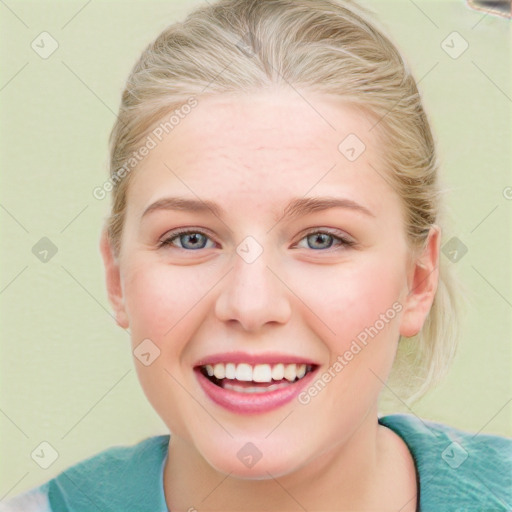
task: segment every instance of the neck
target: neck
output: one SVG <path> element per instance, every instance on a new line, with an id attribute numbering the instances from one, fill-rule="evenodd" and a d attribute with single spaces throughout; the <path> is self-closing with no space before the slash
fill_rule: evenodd
<path id="1" fill-rule="evenodd" d="M 405 483 L 411 491 L 410 466 L 406 477 L 402 479 L 403 473 L 397 474 L 396 467 L 403 468 L 403 460 L 396 457 L 404 454 L 396 436 L 387 429 L 378 425 L 376 412 L 368 415 L 347 442 L 330 448 L 288 474 L 274 478 L 269 474 L 268 479 L 250 480 L 220 473 L 205 460 L 189 442 L 175 435 L 171 436 L 168 456 L 164 472 L 164 489 L 168 507 L 171 512 L 208 511 L 279 511 L 328 510 L 388 510 L 387 497 L 394 494 L 389 489 Z M 404 508 L 403 497 L 395 497 L 389 500 L 389 509 L 399 504 L 396 508 L 404 511 L 415 510 L 412 501 Z"/>

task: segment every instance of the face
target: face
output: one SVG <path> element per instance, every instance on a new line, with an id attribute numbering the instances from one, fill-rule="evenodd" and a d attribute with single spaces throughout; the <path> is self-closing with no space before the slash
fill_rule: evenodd
<path id="1" fill-rule="evenodd" d="M 198 106 L 153 149 L 136 170 L 128 190 L 126 215 L 119 258 L 113 257 L 105 236 L 102 243 L 110 298 L 121 326 L 130 329 L 134 351 L 144 340 L 145 364 L 134 360 L 145 394 L 176 440 L 216 470 L 249 479 L 286 474 L 346 445 L 366 424 L 376 425 L 377 399 L 392 366 L 400 334 L 410 336 L 418 332 L 429 309 L 435 291 L 438 238 L 434 230 L 424 253 L 413 257 L 406 240 L 401 200 L 383 177 L 382 148 L 370 129 L 376 120 L 351 107 L 319 94 L 308 94 L 308 103 L 294 91 L 272 91 L 240 96 L 219 95 L 200 99 Z M 354 160 L 362 147 L 353 134 L 365 144 L 365 150 Z M 262 457 L 252 468 L 251 459 Z"/>

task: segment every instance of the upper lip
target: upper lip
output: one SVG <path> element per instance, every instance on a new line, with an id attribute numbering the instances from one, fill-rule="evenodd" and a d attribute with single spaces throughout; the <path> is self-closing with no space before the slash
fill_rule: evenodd
<path id="1" fill-rule="evenodd" d="M 228 352 L 224 353 L 218 353 L 203 357 L 194 364 L 194 367 L 199 367 L 207 365 L 213 365 L 219 363 L 245 363 L 253 365 L 260 364 L 280 364 L 278 363 L 291 364 L 295 363 L 314 366 L 318 366 L 318 363 L 309 358 L 288 354 L 273 352 L 268 352 L 260 354 L 251 354 L 243 352 Z"/>

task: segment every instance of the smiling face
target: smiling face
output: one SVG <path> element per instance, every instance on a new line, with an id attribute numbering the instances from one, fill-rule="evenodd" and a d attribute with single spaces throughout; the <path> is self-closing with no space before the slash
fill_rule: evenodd
<path id="1" fill-rule="evenodd" d="M 138 375 L 149 401 L 168 426 L 176 443 L 181 443 L 192 456 L 218 470 L 243 477 L 263 478 L 292 472 L 319 457 L 350 446 L 362 448 L 375 431 L 378 396 L 391 368 L 400 334 L 410 336 L 419 331 L 430 306 L 437 277 L 435 270 L 438 239 L 433 235 L 418 267 L 406 242 L 401 200 L 383 177 L 379 143 L 370 129 L 375 121 L 354 108 L 315 94 L 308 94 L 309 104 L 294 91 L 283 90 L 239 96 L 220 95 L 199 99 L 199 105 L 143 160 L 130 183 L 119 259 L 114 259 L 105 236 L 102 243 L 110 298 L 121 326 L 130 328 L 134 350 L 143 340 L 159 348 L 160 354 L 148 367 L 135 359 Z M 367 148 L 352 162 L 337 148 L 348 135 L 355 133 Z M 258 455 L 251 442 L 263 456 L 252 468 L 245 457 Z"/>

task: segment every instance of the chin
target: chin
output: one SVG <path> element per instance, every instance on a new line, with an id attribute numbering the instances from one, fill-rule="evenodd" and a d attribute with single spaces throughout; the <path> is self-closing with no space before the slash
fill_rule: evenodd
<path id="1" fill-rule="evenodd" d="M 228 442 L 216 444 L 215 450 L 211 444 L 206 444 L 202 456 L 207 463 L 218 472 L 236 478 L 244 480 L 267 480 L 287 475 L 298 469 L 307 463 L 304 450 L 291 447 L 281 440 L 277 443 L 261 442 L 257 440 L 253 441 L 245 439 L 232 439 Z"/>

